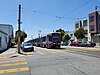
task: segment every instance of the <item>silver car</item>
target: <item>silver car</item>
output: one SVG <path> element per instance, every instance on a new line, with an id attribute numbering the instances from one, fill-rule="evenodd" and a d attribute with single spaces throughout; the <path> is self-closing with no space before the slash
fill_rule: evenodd
<path id="1" fill-rule="evenodd" d="M 24 43 L 22 49 L 24 52 L 34 51 L 34 47 L 33 47 L 32 43 Z"/>
<path id="2" fill-rule="evenodd" d="M 79 44 L 79 46 L 84 47 L 92 47 L 96 46 L 96 44 L 92 42 L 86 41 L 88 42 L 83 42 Z"/>

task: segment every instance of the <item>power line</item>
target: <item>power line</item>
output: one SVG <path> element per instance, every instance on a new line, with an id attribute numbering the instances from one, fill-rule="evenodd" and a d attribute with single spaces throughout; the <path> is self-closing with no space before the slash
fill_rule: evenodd
<path id="1" fill-rule="evenodd" d="M 62 17 L 64 18 L 66 17 L 64 17 L 63 16 L 67 15 L 72 13 L 82 7 L 91 2 L 93 0 L 90 0 L 85 3 L 74 9 L 70 11 L 64 15 L 61 17 L 62 19 Z M 56 23 L 59 19 L 55 21 Z M 81 18 L 77 18 L 75 19 L 79 19 Z M 83 19 L 83 18 L 82 17 L 82 19 Z M 53 21 L 53 23 L 54 23 L 54 22 Z M 50 24 L 49 23 L 49 25 L 50 25 Z"/>
<path id="2" fill-rule="evenodd" d="M 62 19 L 68 19 L 66 20 L 71 19 L 75 20 L 74 19 L 76 20 L 82 19 L 84 18 L 67 18 L 63 16 L 70 14 L 74 12 L 80 8 L 91 2 L 93 0 L 90 0 L 85 3 L 70 11 L 62 16 L 58 16 L 45 13 L 37 11 L 37 10 L 24 9 L 24 10 L 28 10 L 32 12 L 40 14 L 45 15 L 56 18 L 58 19 L 53 22 L 47 25 L 50 25 Z"/>
<path id="3" fill-rule="evenodd" d="M 78 19 L 76 18 L 69 18 L 58 16 L 45 13 L 34 10 L 32 10 L 26 9 L 32 12 L 44 15 L 56 18 L 61 19 Z M 25 10 L 25 9 L 24 8 L 24 10 Z M 81 18 L 80 17 L 80 19 L 81 19 Z"/>
<path id="4" fill-rule="evenodd" d="M 82 7 L 91 2 L 93 0 L 90 0 L 85 3 L 74 9 L 70 11 L 64 15 L 61 17 L 65 18 L 66 17 L 62 17 L 64 16 L 72 13 Z M 52 24 L 58 21 L 59 19 L 54 22 Z M 81 18 L 76 18 L 77 20 Z M 50 24 L 49 23 L 49 25 L 50 25 Z"/>
<path id="5" fill-rule="evenodd" d="M 82 7 L 91 2 L 93 0 L 90 0 L 85 3 L 74 9 L 70 11 L 64 15 L 63 16 L 70 14 Z"/>

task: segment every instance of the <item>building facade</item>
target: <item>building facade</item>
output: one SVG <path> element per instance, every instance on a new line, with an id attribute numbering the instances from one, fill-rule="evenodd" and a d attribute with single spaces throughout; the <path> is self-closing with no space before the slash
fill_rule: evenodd
<path id="1" fill-rule="evenodd" d="M 8 47 L 12 46 L 11 45 L 11 40 L 14 38 L 13 33 L 13 26 L 8 24 L 0 24 L 0 30 L 7 34 L 8 35 L 8 39 L 9 43 L 8 41 Z"/>
<path id="2" fill-rule="evenodd" d="M 82 28 L 82 21 L 76 21 L 75 23 L 74 32 L 80 28 L 81 26 Z M 82 41 L 82 39 L 77 39 L 75 36 L 75 41 Z"/>
<path id="3" fill-rule="evenodd" d="M 82 19 L 82 27 L 84 28 L 85 32 L 85 38 L 83 38 L 83 42 L 90 41 L 91 41 L 91 36 L 89 32 L 89 20 L 88 19 L 84 19 L 83 21 Z"/>
<path id="4" fill-rule="evenodd" d="M 91 35 L 92 41 L 96 43 L 96 46 L 100 46 L 100 11 L 96 11 L 89 14 L 89 32 Z"/>
<path id="5" fill-rule="evenodd" d="M 8 48 L 8 35 L 4 32 L 0 30 L 0 52 L 1 52 L 6 49 Z"/>
<path id="6" fill-rule="evenodd" d="M 83 27 L 85 31 L 85 38 L 81 39 L 77 39 L 75 36 L 75 41 L 86 42 L 87 41 L 91 41 L 91 37 L 89 31 L 89 24 L 88 19 L 83 19 L 85 20 L 77 21 L 75 23 L 75 31 L 79 29 L 81 27 Z"/>
<path id="7" fill-rule="evenodd" d="M 82 21 L 76 21 L 75 24 L 75 30 L 80 29 L 78 28 L 82 27 Z"/>

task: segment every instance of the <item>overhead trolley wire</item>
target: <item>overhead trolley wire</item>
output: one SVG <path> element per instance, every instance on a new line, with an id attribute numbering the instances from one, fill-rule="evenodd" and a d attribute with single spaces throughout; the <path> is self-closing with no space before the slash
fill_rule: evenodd
<path id="1" fill-rule="evenodd" d="M 26 10 L 36 13 L 49 16 L 52 17 L 56 18 L 58 19 L 53 22 L 47 25 L 55 24 L 54 23 L 62 19 L 73 19 L 77 20 L 80 19 L 84 19 L 82 18 L 71 18 L 63 17 L 70 14 L 74 12 L 80 8 L 91 2 L 93 0 L 90 0 L 88 1 L 74 9 L 70 11 L 62 16 L 58 16 L 45 13 L 37 11 L 38 10 L 32 10 L 24 8 L 22 9 Z"/>
<path id="2" fill-rule="evenodd" d="M 72 10 L 65 14 L 60 18 L 58 18 L 55 22 L 48 24 L 50 25 L 60 20 L 62 18 L 66 18 L 64 16 L 68 15 L 72 13 L 82 7 L 91 2 L 93 0 L 90 0 L 85 3 Z M 82 18 L 76 18 L 77 20 L 80 19 L 84 19 Z"/>

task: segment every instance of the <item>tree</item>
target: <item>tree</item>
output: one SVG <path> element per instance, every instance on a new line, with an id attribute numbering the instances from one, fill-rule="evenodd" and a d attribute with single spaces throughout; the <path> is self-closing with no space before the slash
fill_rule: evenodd
<path id="1" fill-rule="evenodd" d="M 80 27 L 82 28 L 80 28 L 74 32 L 75 37 L 78 39 L 83 39 L 85 36 L 85 32 L 84 28 Z"/>
<path id="2" fill-rule="evenodd" d="M 64 37 L 65 31 L 61 29 L 57 29 L 59 30 L 56 30 L 56 32 L 60 32 L 61 36 L 61 42 L 62 40 L 63 35 Z"/>
<path id="3" fill-rule="evenodd" d="M 62 37 L 63 41 L 67 41 L 70 40 L 71 36 L 70 38 L 69 34 L 64 34 L 63 39 Z"/>
<path id="4" fill-rule="evenodd" d="M 20 31 L 21 33 L 20 39 L 21 43 L 25 40 L 26 37 L 27 39 L 27 35 L 24 31 Z M 18 31 L 16 31 L 15 36 L 15 41 L 17 44 L 18 40 L 18 34 L 17 36 Z"/>
<path id="5" fill-rule="evenodd" d="M 65 31 L 60 28 L 61 29 L 56 30 L 56 32 L 64 32 L 65 34 Z"/>
<path id="6" fill-rule="evenodd" d="M 60 32 L 61 36 L 61 41 L 64 41 L 62 40 L 65 33 L 64 32 Z"/>

